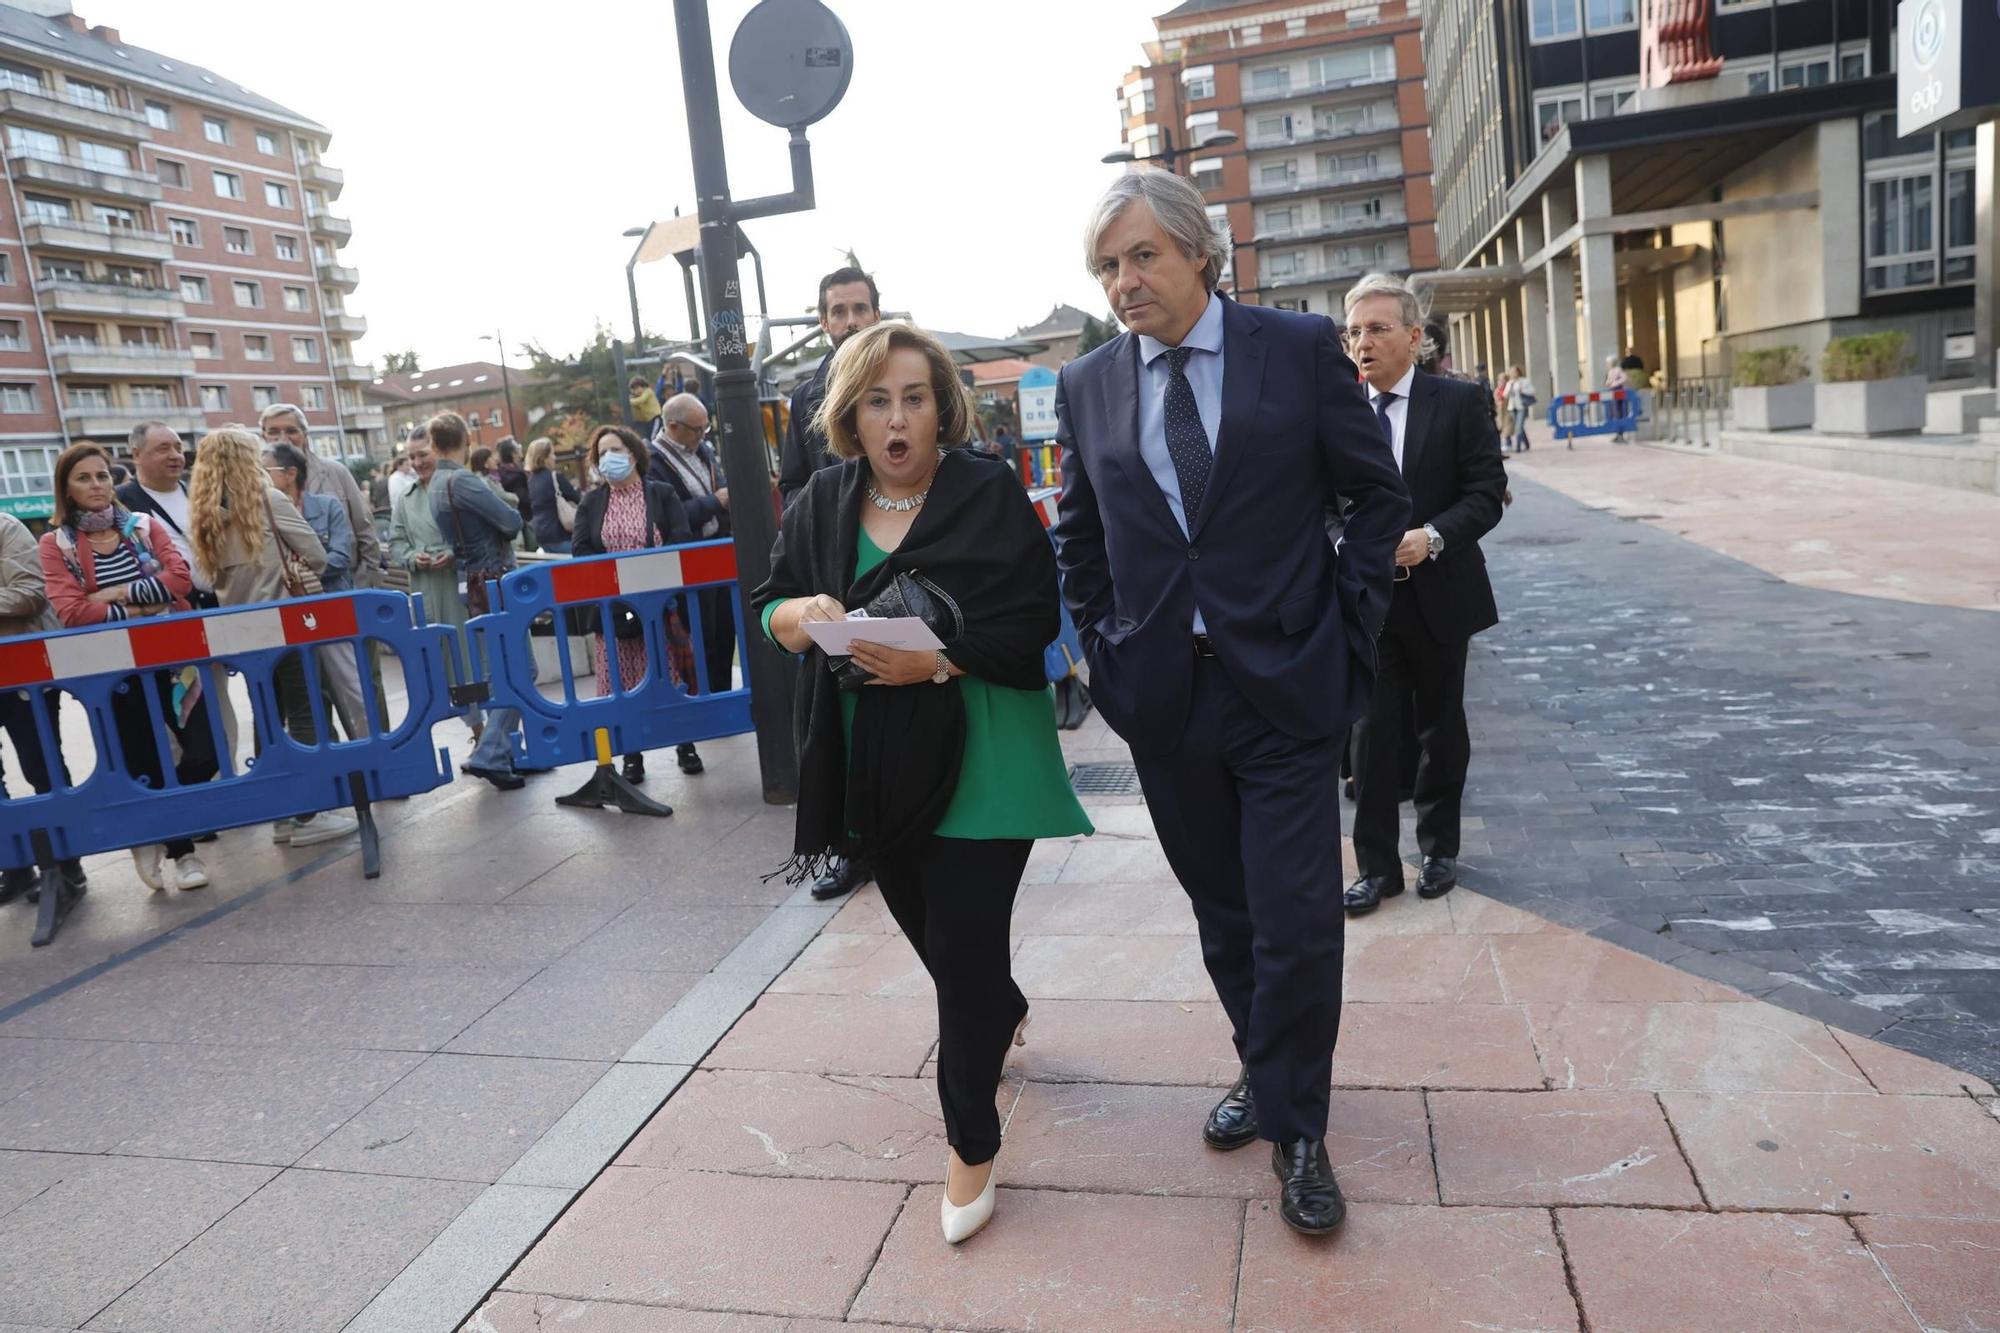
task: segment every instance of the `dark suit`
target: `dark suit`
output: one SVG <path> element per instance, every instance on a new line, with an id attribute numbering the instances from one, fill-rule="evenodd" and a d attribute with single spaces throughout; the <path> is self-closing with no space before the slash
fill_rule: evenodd
<path id="1" fill-rule="evenodd" d="M 783 505 L 788 506 L 817 470 L 837 465 L 841 460 L 831 454 L 825 436 L 809 426 L 825 395 L 827 375 L 834 352 L 829 351 L 812 375 L 795 389 L 791 399 L 788 429 L 780 451 L 779 491 Z"/>
<path id="2" fill-rule="evenodd" d="M 1404 432 L 1403 472 L 1412 499 L 1412 528 L 1432 525 L 1444 541 L 1441 553 L 1412 567 L 1409 578 L 1395 585 L 1387 624 L 1379 643 L 1380 667 L 1373 703 L 1354 731 L 1352 761 L 1356 792 L 1353 839 L 1360 873 L 1401 880 L 1398 840 L 1399 756 L 1408 708 L 1420 749 L 1413 794 L 1418 816 L 1418 846 L 1423 855 L 1456 858 L 1459 848 L 1461 798 L 1471 751 L 1462 696 L 1469 638 L 1499 621 L 1479 540 L 1501 520 L 1506 479 L 1488 394 L 1478 385 L 1417 372 L 1412 382 Z"/>
<path id="3" fill-rule="evenodd" d="M 678 448 L 661 432 L 650 446 L 649 484 L 656 482 L 671 487 L 682 503 L 691 536 L 678 540 L 706 540 L 729 537 L 732 532 L 729 510 L 711 493 L 704 493 L 682 476 L 668 451 Z M 696 594 L 703 634 L 703 658 L 712 693 L 731 689 L 736 648 L 735 595 L 729 587 L 707 589 Z M 704 440 L 696 450 L 697 465 L 721 488 L 726 488 L 712 444 Z M 718 525 L 716 531 L 704 537 L 702 531 L 712 519 Z"/>
<path id="4" fill-rule="evenodd" d="M 1108 722 L 1130 744 L 1164 852 L 1195 907 L 1207 966 L 1227 1013 L 1256 1101 L 1260 1136 L 1277 1142 L 1323 1137 L 1338 1016 L 1343 945 L 1336 793 L 1339 740 L 1367 702 L 1374 672 L 1374 636 L 1386 614 L 1394 548 L 1406 527 L 1408 496 L 1330 321 L 1320 317 L 1223 302 L 1221 417 L 1204 501 L 1184 533 L 1140 449 L 1140 394 L 1152 392 L 1134 335 L 1123 334 L 1061 370 L 1056 397 L 1064 482 L 1055 532 L 1066 597 L 1088 659 L 1092 696 Z M 1337 493 L 1353 502 L 1339 558 L 1324 532 Z M 1192 626 L 1199 606 L 1213 656 L 1199 656 Z"/>

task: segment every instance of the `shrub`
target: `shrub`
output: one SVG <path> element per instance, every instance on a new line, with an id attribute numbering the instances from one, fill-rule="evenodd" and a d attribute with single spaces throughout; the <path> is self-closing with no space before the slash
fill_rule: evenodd
<path id="1" fill-rule="evenodd" d="M 1787 385 L 1805 379 L 1809 372 L 1799 349 L 1793 345 L 1741 351 L 1735 359 L 1734 382 L 1738 387 L 1752 388 Z"/>
<path id="2" fill-rule="evenodd" d="M 1850 382 L 1889 379 L 1904 373 L 1909 363 L 1908 336 L 1898 331 L 1833 338 L 1826 346 L 1821 363 L 1822 378 L 1828 382 Z"/>

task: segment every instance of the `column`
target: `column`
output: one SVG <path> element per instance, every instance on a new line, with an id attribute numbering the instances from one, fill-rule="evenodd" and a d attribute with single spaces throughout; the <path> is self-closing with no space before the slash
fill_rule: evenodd
<path id="1" fill-rule="evenodd" d="M 1517 284 L 1507 288 L 1501 299 L 1504 318 L 1504 365 L 1509 368 L 1518 363 L 1526 370 L 1525 323 L 1521 286 Z M 1518 266 L 1521 258 L 1518 240 L 1513 232 L 1503 230 L 1499 238 L 1498 249 L 1502 266 Z"/>
<path id="2" fill-rule="evenodd" d="M 1996 386 L 2000 386 L 2000 122 L 1990 117 L 1976 128 L 1974 192 L 1976 257 L 1975 264 L 1974 318 L 1976 373 L 1982 376 L 1993 375 Z"/>
<path id="3" fill-rule="evenodd" d="M 1617 278 L 1614 234 L 1590 234 L 1587 230 L 1578 243 L 1584 334 L 1582 357 L 1586 385 L 1591 388 L 1601 387 L 1609 359 L 1621 354 L 1617 313 Z M 1609 158 L 1599 155 L 1580 159 L 1575 169 L 1578 219 L 1587 223 L 1612 216 Z"/>
<path id="4" fill-rule="evenodd" d="M 1548 304 L 1548 286 L 1545 271 L 1539 267 L 1529 269 L 1524 267 L 1518 293 L 1523 319 L 1522 363 L 1542 403 L 1546 404 L 1554 393 L 1550 375 Z M 1513 241 L 1513 262 L 1523 264 L 1543 247 L 1543 221 L 1538 212 L 1531 209 L 1523 212 L 1516 220 Z"/>
<path id="5" fill-rule="evenodd" d="M 1822 122 L 1817 128 L 1816 158 L 1820 201 L 1817 218 L 1820 231 L 1821 287 L 1824 317 L 1830 319 L 1859 315 L 1863 274 L 1862 229 L 1863 203 L 1858 119 L 1849 118 Z"/>
<path id="6" fill-rule="evenodd" d="M 1571 253 L 1565 252 L 1550 259 L 1546 267 L 1546 302 L 1553 398 L 1577 393 L 1579 389 L 1577 331 L 1577 308 L 1575 302 L 1575 267 Z M 1552 240 L 1575 223 L 1575 203 L 1573 194 L 1558 188 L 1552 188 L 1544 193 L 1542 223 L 1546 236 Z"/>
<path id="7" fill-rule="evenodd" d="M 1650 373 L 1657 375 L 1663 367 L 1660 331 L 1660 296 L 1662 281 L 1659 273 L 1633 277 L 1628 284 L 1628 297 L 1633 331 L 1632 344 Z"/>

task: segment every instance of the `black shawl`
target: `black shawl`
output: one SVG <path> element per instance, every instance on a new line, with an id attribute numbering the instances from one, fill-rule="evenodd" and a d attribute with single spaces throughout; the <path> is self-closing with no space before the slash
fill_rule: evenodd
<path id="1" fill-rule="evenodd" d="M 1047 684 L 1042 652 L 1059 632 L 1057 573 L 1051 545 L 1018 480 L 1004 464 L 958 450 L 946 450 L 923 508 L 899 548 L 864 578 L 854 579 L 864 489 L 870 475 L 865 458 L 819 471 L 784 515 L 768 581 L 753 594 L 754 614 L 786 598 L 828 594 L 852 610 L 866 605 L 900 573 L 919 572 L 957 602 L 964 616 L 965 632 L 945 650 L 961 671 L 1002 686 L 1030 690 Z M 826 655 L 815 646 L 807 652 L 797 688 L 794 729 L 800 772 L 794 855 L 784 870 L 790 883 L 816 876 L 834 853 L 892 854 L 933 830 L 951 803 L 963 754 L 965 725 L 960 683 L 864 687 L 858 694 L 851 756 L 844 752 L 838 687 Z"/>

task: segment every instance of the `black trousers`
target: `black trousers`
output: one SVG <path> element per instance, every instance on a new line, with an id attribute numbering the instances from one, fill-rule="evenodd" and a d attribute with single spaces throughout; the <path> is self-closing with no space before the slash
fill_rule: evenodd
<path id="1" fill-rule="evenodd" d="M 163 784 L 162 757 L 141 690 L 149 685 L 156 691 L 163 719 L 182 750 L 174 769 L 181 784 L 205 783 L 219 774 L 220 766 L 206 692 L 191 711 L 185 725 L 174 726 L 175 713 L 172 701 L 172 676 L 165 671 L 130 678 L 131 688 L 113 694 L 112 705 L 113 719 L 129 774 L 159 787 Z M 194 851 L 193 839 L 184 837 L 165 842 L 166 855 L 175 860 Z M 211 678 L 204 670 L 203 683 L 206 690 Z"/>
<path id="2" fill-rule="evenodd" d="M 1360 873 L 1401 879 L 1398 812 L 1403 740 L 1412 720 L 1419 752 L 1412 795 L 1417 814 L 1417 847 L 1424 856 L 1457 857 L 1459 850 L 1462 795 L 1470 759 L 1470 743 L 1463 698 L 1469 641 L 1441 642 L 1431 635 L 1412 601 L 1399 596 L 1378 641 L 1379 671 L 1369 711 L 1353 728 L 1352 765 L 1356 794 L 1352 840 Z"/>
<path id="3" fill-rule="evenodd" d="M 1029 1006 L 1011 974 L 1011 912 L 1033 843 L 1027 840 L 973 840 L 930 836 L 908 851 L 876 861 L 876 882 L 891 913 L 935 983 L 939 1012 L 938 1090 L 949 1143 L 969 1166 L 992 1160 L 1000 1146 L 1000 1124 L 995 1102 L 1004 1059 L 1016 1028 Z"/>
<path id="4" fill-rule="evenodd" d="M 1300 739 L 1278 731 L 1239 693 L 1215 658 L 1199 658 L 1197 662 L 1189 719 L 1179 751 L 1165 758 L 1134 758 L 1163 851 L 1194 907 L 1206 966 L 1228 1018 L 1257 1106 L 1260 1137 L 1277 1143 L 1325 1137 L 1333 1053 L 1338 1033 L 1344 952 L 1344 924 L 1338 836 L 1338 738 Z"/>
<path id="5" fill-rule="evenodd" d="M 704 668 L 707 674 L 710 693 L 726 692 L 732 688 L 736 638 L 733 591 L 728 588 L 711 588 L 696 594 L 704 637 Z"/>
<path id="6" fill-rule="evenodd" d="M 29 691 L 9 690 L 0 693 L 0 727 L 11 737 L 22 776 L 35 794 L 46 794 L 52 787 L 49 758 L 41 742 L 34 715 L 37 702 Z M 41 704 L 45 709 L 56 749 L 55 764 L 66 784 L 69 780 L 67 767 L 60 753 L 61 740 L 59 718 L 60 692 L 51 689 L 41 691 Z"/>

